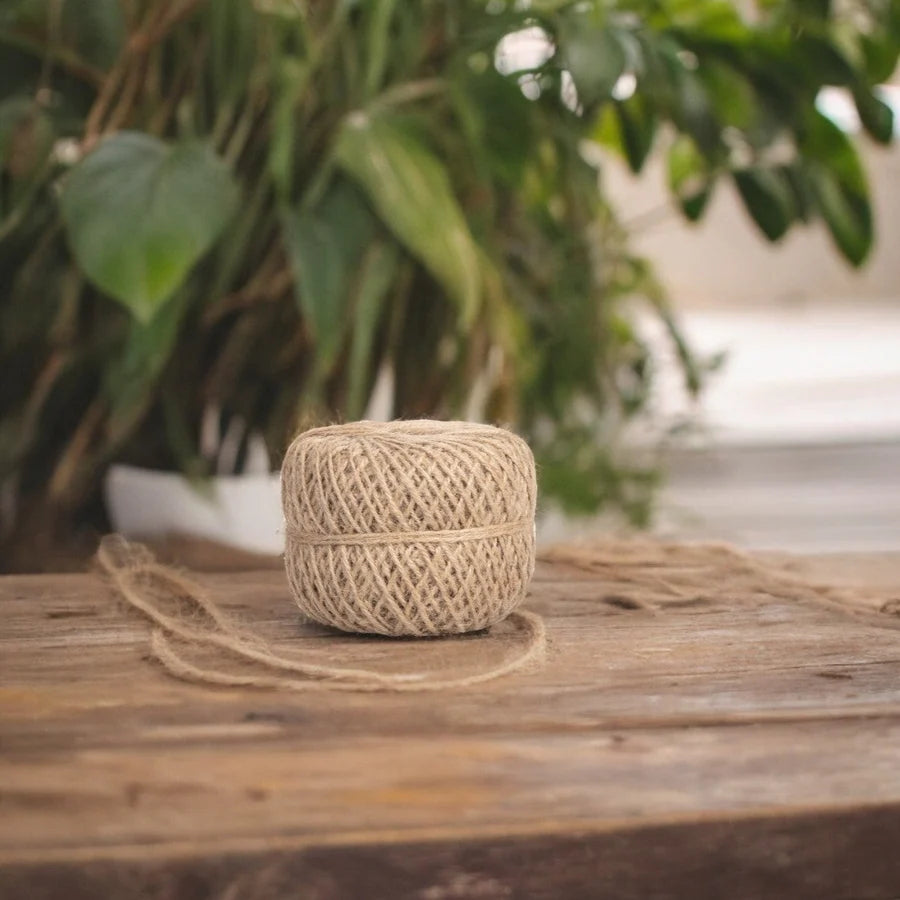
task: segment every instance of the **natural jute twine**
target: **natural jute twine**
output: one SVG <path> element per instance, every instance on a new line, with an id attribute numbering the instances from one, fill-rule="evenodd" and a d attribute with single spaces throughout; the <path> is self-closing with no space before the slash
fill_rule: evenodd
<path id="1" fill-rule="evenodd" d="M 295 601 L 308 619 L 347 631 L 399 636 L 440 636 L 485 629 L 507 618 L 522 638 L 516 653 L 472 674 L 455 677 L 385 673 L 285 656 L 227 615 L 199 584 L 156 561 L 148 550 L 114 535 L 102 542 L 96 558 L 122 597 L 154 623 L 151 652 L 174 676 L 210 684 L 302 690 L 433 691 L 482 683 L 522 668 L 542 654 L 546 637 L 542 620 L 532 613 L 512 611 L 523 601 L 534 567 L 535 468 L 531 451 L 523 440 L 499 428 L 456 422 L 412 421 L 381 424 L 365 422 L 319 428 L 301 434 L 288 449 L 282 471 L 282 492 L 286 523 L 285 568 Z"/>
<path id="2" fill-rule="evenodd" d="M 487 425 L 419 420 L 384 423 L 362 422 L 316 428 L 299 435 L 289 447 L 282 468 L 282 498 L 286 527 L 285 567 L 294 598 L 305 615 L 318 622 L 347 631 L 398 636 L 438 636 L 480 630 L 500 622 L 523 601 L 535 562 L 534 522 L 536 493 L 535 464 L 528 444 L 510 432 Z"/>

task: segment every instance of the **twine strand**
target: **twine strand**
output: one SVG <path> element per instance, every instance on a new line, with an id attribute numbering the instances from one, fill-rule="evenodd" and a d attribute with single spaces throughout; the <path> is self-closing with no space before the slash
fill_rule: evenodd
<path id="1" fill-rule="evenodd" d="M 533 519 L 527 519 L 487 526 L 437 531 L 417 531 L 353 534 L 320 534 L 302 531 L 292 526 L 285 526 L 285 534 L 300 543 L 318 546 L 332 546 L 336 545 L 361 546 L 395 545 L 413 543 L 423 544 L 436 543 L 440 544 L 457 543 L 518 534 L 533 527 Z"/>

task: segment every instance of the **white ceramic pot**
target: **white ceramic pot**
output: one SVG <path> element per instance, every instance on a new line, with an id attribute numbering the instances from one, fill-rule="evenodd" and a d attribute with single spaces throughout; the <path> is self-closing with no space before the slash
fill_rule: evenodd
<path id="1" fill-rule="evenodd" d="M 193 535 L 259 553 L 280 554 L 284 549 L 284 531 L 280 497 L 280 478 L 277 473 L 214 476 L 199 489 L 179 474 L 114 464 L 107 474 L 104 486 L 106 504 L 114 530 L 128 537 L 141 538 L 161 538 L 172 534 Z"/>

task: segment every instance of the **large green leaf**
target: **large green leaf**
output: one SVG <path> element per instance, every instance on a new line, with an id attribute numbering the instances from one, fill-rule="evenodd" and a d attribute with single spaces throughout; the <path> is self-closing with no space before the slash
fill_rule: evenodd
<path id="1" fill-rule="evenodd" d="M 799 158 L 789 163 L 777 167 L 785 178 L 790 189 L 796 218 L 800 221 L 807 224 L 811 222 L 818 209 L 814 187 L 808 168 L 803 160 Z"/>
<path id="2" fill-rule="evenodd" d="M 826 38 L 811 34 L 804 34 L 794 40 L 791 49 L 792 58 L 799 64 L 800 69 L 813 85 L 819 86 L 828 84 L 837 85 L 847 85 L 852 83 L 855 77 L 853 68 L 838 47 Z"/>
<path id="3" fill-rule="evenodd" d="M 760 229 L 770 241 L 776 241 L 784 235 L 794 218 L 793 192 L 790 184 L 780 170 L 754 167 L 734 172 L 734 179 L 746 209 Z"/>
<path id="4" fill-rule="evenodd" d="M 367 99 L 375 95 L 382 82 L 392 56 L 390 37 L 391 22 L 398 4 L 396 0 L 374 0 L 367 8 L 368 19 L 365 27 L 366 51 L 365 95 Z"/>
<path id="5" fill-rule="evenodd" d="M 807 15 L 826 20 L 831 13 L 832 0 L 793 0 L 796 6 Z"/>
<path id="6" fill-rule="evenodd" d="M 626 68 L 626 53 L 613 29 L 595 24 L 585 15 L 567 18 L 559 36 L 562 61 L 570 73 L 577 89 L 579 100 L 586 106 L 609 98 L 616 82 Z"/>
<path id="7" fill-rule="evenodd" d="M 340 346 L 340 340 L 345 328 L 349 285 L 363 251 L 371 237 L 374 226 L 372 216 L 359 192 L 343 180 L 329 191 L 318 208 L 311 211 L 297 209 L 285 217 L 285 239 L 295 278 L 297 300 L 316 341 L 316 370 L 321 374 L 329 369 Z"/>
<path id="8" fill-rule="evenodd" d="M 657 127 L 657 119 L 645 96 L 636 94 L 626 100 L 616 104 L 616 110 L 620 132 L 622 149 L 632 171 L 636 174 L 640 173 L 653 145 Z"/>
<path id="9" fill-rule="evenodd" d="M 691 221 L 699 220 L 711 195 L 711 180 L 706 160 L 697 148 L 695 143 L 688 135 L 681 135 L 673 142 L 668 154 L 668 180 L 670 189 L 679 202 L 686 217 Z"/>
<path id="10" fill-rule="evenodd" d="M 474 154 L 483 158 L 489 172 L 511 186 L 520 184 L 533 142 L 534 121 L 531 115 L 530 101 L 525 98 L 516 82 L 502 75 L 492 66 L 481 72 L 474 72 L 466 65 L 453 80 L 451 86 L 451 97 L 457 117 Z"/>
<path id="11" fill-rule="evenodd" d="M 751 128 L 759 117 L 759 99 L 752 84 L 745 75 L 728 64 L 715 59 L 705 60 L 703 66 L 696 73 L 703 83 L 711 108 L 716 119 L 723 126 L 731 126 L 744 130 Z"/>
<path id="12" fill-rule="evenodd" d="M 653 145 L 657 130 L 658 120 L 654 102 L 648 92 L 639 89 L 627 99 L 615 101 L 612 105 L 608 104 L 602 107 L 591 134 L 593 140 L 613 148 L 623 155 L 631 170 L 636 174 L 640 173 Z"/>
<path id="13" fill-rule="evenodd" d="M 740 15 L 733 0 L 666 0 L 662 5 L 664 25 L 682 31 L 689 31 L 704 39 L 739 44 L 747 39 L 749 30 Z"/>
<path id="14" fill-rule="evenodd" d="M 656 76 L 664 78 L 665 84 L 657 85 L 655 92 L 660 99 L 667 98 L 665 103 L 674 122 L 680 130 L 690 133 L 700 148 L 709 153 L 715 152 L 720 143 L 721 126 L 715 115 L 714 109 L 706 85 L 697 72 L 687 67 L 683 59 L 685 49 L 673 40 L 667 38 L 659 41 L 657 49 L 660 67 Z"/>
<path id="15" fill-rule="evenodd" d="M 107 439 L 114 444 L 125 438 L 144 415 L 156 392 L 157 385 L 162 373 L 172 356 L 184 317 L 189 307 L 189 298 L 186 291 L 181 291 L 147 321 L 130 319 L 128 335 L 117 356 L 111 358 L 104 376 L 103 391 L 111 406 L 107 426 Z"/>
<path id="16" fill-rule="evenodd" d="M 414 256 L 420 260 L 458 305 L 463 324 L 471 323 L 478 309 L 481 298 L 481 281 L 477 250 L 464 215 L 453 193 L 446 167 L 410 129 L 387 117 L 371 117 L 359 111 L 347 118 L 338 136 L 335 151 L 337 162 L 366 192 L 383 221 Z"/>
<path id="17" fill-rule="evenodd" d="M 857 266 L 865 260 L 873 244 L 873 220 L 866 177 L 857 152 L 849 138 L 836 124 L 815 109 L 808 114 L 801 148 L 809 163 L 810 174 L 818 204 L 836 246 L 848 261 Z"/>
<path id="18" fill-rule="evenodd" d="M 865 87 L 859 87 L 853 90 L 854 101 L 863 126 L 872 138 L 882 144 L 890 144 L 894 135 L 894 114 L 892 108 L 885 103 L 869 89 Z"/>
<path id="19" fill-rule="evenodd" d="M 870 83 L 879 84 L 889 80 L 896 68 L 900 46 L 900 36 L 888 30 L 883 34 L 868 35 L 864 34 L 858 38 L 865 63 L 866 74 Z"/>
<path id="20" fill-rule="evenodd" d="M 848 261 L 857 267 L 864 262 L 871 248 L 873 240 L 873 229 L 871 209 L 867 199 L 848 189 L 833 172 L 826 169 L 817 169 L 813 175 L 813 182 L 821 211 L 835 244 Z"/>
<path id="21" fill-rule="evenodd" d="M 215 241 L 235 207 L 238 190 L 226 165 L 207 146 L 194 141 L 170 145 L 145 134 L 125 132 L 109 137 L 71 171 L 62 195 L 62 212 L 70 244 L 80 266 L 92 282 L 125 305 L 139 319 L 146 322 L 185 278 L 191 267 Z"/>
<path id="22" fill-rule="evenodd" d="M 805 157 L 818 162 L 831 169 L 840 181 L 855 192 L 867 194 L 867 180 L 857 152 L 852 142 L 845 132 L 829 118 L 814 108 L 808 112 L 800 147 Z"/>
<path id="23" fill-rule="evenodd" d="M 396 273 L 399 254 L 396 243 L 374 242 L 362 260 L 355 288 L 355 302 L 353 310 L 353 330 L 348 363 L 346 408 L 348 419 L 358 418 L 363 414 L 371 378 L 374 343 L 387 298 Z"/>

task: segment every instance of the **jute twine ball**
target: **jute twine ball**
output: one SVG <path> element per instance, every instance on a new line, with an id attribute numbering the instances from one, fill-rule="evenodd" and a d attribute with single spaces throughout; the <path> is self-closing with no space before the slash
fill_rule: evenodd
<path id="1" fill-rule="evenodd" d="M 315 621 L 347 631 L 398 636 L 446 635 L 483 629 L 502 620 L 523 600 L 534 566 L 535 465 L 528 444 L 508 431 L 480 424 L 415 420 L 385 423 L 361 422 L 316 428 L 299 435 L 289 447 L 282 468 L 282 498 L 286 527 L 286 569 L 292 593 L 302 612 Z"/>

